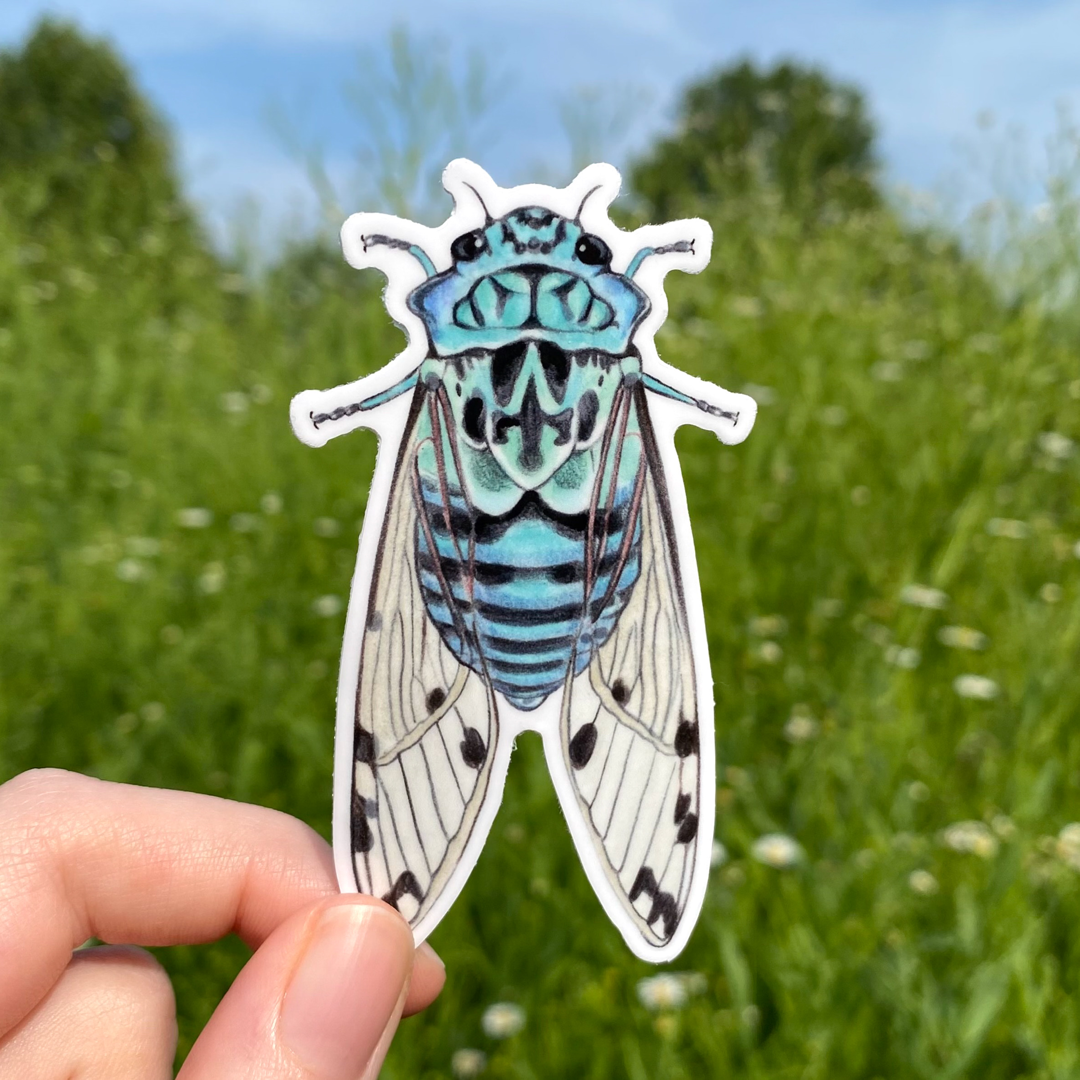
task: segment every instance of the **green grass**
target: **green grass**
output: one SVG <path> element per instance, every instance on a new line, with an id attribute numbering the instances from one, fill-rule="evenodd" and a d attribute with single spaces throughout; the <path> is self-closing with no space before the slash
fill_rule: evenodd
<path id="1" fill-rule="evenodd" d="M 700 924 L 673 970 L 702 972 L 705 989 L 679 1011 L 656 1016 L 639 1003 L 635 986 L 655 970 L 632 957 L 603 914 L 580 870 L 533 735 L 519 739 L 502 810 L 471 882 L 432 940 L 449 965 L 446 991 L 426 1015 L 407 1021 L 386 1067 L 387 1077 L 447 1077 L 455 1049 L 483 1048 L 489 1077 L 1067 1078 L 1080 1072 L 1080 879 L 1049 838 L 1080 814 L 1080 512 L 1076 499 L 1080 452 L 1058 460 L 1039 441 L 1046 431 L 1080 439 L 1080 350 L 1073 325 L 1032 297 L 1009 304 L 941 237 L 910 234 L 885 212 L 845 218 L 810 232 L 762 197 L 713 212 L 718 237 L 712 267 L 698 278 L 670 277 L 671 321 L 658 340 L 665 360 L 731 388 L 769 387 L 749 442 L 732 450 L 693 430 L 679 437 L 701 572 L 717 696 L 718 834 L 730 860 L 714 872 Z M 126 251 L 100 236 L 54 238 L 37 247 L 8 219 L 0 223 L 0 780 L 32 766 L 60 766 L 128 782 L 187 788 L 276 806 L 329 833 L 334 679 L 343 617 L 316 614 L 317 597 L 346 596 L 376 443 L 362 432 L 312 452 L 290 435 L 286 403 L 298 389 L 332 385 L 381 366 L 403 343 L 382 309 L 378 283 L 315 251 L 295 253 L 264 279 L 248 283 L 192 256 L 173 258 L 164 223 Z M 241 945 L 160 950 L 178 988 L 182 1050 L 189 1045 L 245 957 Z M 799 867 L 778 871 L 749 856 L 754 838 L 776 830 L 796 838 L 806 855 Z M 528 1017 L 522 1034 L 495 1044 L 480 1029 L 483 1008 L 497 1000 L 519 1002 Z M 941 830 L 966 819 L 995 823 L 989 858 L 950 850 Z M 945 647 L 936 634 L 948 624 L 972 626 L 990 639 L 979 653 Z M 990 701 L 961 699 L 952 682 L 966 672 L 993 678 L 1001 694 Z M 944 610 L 911 607 L 899 599 L 911 582 L 945 591 Z M 793 711 L 816 718 L 816 734 L 793 744 L 783 732 Z M 1025 522 L 1024 539 L 990 534 L 992 518 Z M 178 510 L 209 509 L 206 528 L 183 528 Z M 915 892 L 909 874 L 930 871 L 937 892 Z M 919 650 L 916 668 L 897 665 L 898 649 Z"/>

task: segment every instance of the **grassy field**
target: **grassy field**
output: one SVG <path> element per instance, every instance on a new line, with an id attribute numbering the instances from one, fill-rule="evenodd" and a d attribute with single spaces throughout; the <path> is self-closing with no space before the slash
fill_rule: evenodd
<path id="1" fill-rule="evenodd" d="M 660 1009 L 638 983 L 657 972 L 631 956 L 592 896 L 562 822 L 536 737 L 519 740 L 504 805 L 473 878 L 432 941 L 448 962 L 448 987 L 427 1015 L 407 1021 L 385 1069 L 387 1077 L 450 1077 L 454 1052 L 473 1047 L 486 1055 L 487 1077 L 1044 1078 L 1080 1074 L 1080 841 L 1065 826 L 1080 816 L 1080 452 L 1080 344 L 1073 321 L 1031 289 L 1005 301 L 946 238 L 904 230 L 890 212 L 849 216 L 808 231 L 765 195 L 711 210 L 718 237 L 712 267 L 699 278 L 669 278 L 672 316 L 658 343 L 667 361 L 760 399 L 759 423 L 746 445 L 728 450 L 698 431 L 679 436 L 710 627 L 720 768 L 717 831 L 728 857 L 715 868 L 699 929 L 672 970 L 697 973 Z M 0 216 L 0 780 L 31 766 L 61 766 L 116 780 L 193 789 L 276 806 L 329 833 L 335 671 L 348 584 L 376 446 L 363 432 L 311 452 L 290 435 L 286 403 L 298 389 L 335 384 L 382 365 L 403 343 L 380 305 L 378 279 L 348 270 L 333 251 L 298 250 L 258 281 L 173 250 L 167 204 L 153 227 L 123 246 L 105 234 L 34 236 Z M 160 951 L 178 989 L 183 1052 L 245 958 L 240 944 Z M 498 1000 L 524 1009 L 524 1028 L 504 1041 L 485 1036 L 480 1017 Z M 753 848 L 772 832 L 795 840 L 799 856 L 783 867 L 784 844 Z"/>

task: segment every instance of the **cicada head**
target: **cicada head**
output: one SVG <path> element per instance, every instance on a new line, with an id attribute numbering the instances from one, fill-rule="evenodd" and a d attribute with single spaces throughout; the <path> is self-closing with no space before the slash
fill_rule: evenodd
<path id="1" fill-rule="evenodd" d="M 618 356 L 627 350 L 634 331 L 649 310 L 648 298 L 631 279 L 611 269 L 611 250 L 603 239 L 585 231 L 579 223 L 535 205 L 515 210 L 500 219 L 457 237 L 451 248 L 453 266 L 421 284 L 408 297 L 409 308 L 423 319 L 434 353 L 445 357 L 473 349 L 494 350 L 526 338 L 554 343 L 567 352 L 591 348 Z"/>

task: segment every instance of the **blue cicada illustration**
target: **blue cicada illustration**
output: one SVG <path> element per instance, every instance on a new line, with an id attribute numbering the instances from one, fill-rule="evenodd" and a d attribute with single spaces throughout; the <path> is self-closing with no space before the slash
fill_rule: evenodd
<path id="1" fill-rule="evenodd" d="M 353 266 L 377 266 L 387 274 L 386 307 L 410 338 L 407 350 L 374 375 L 335 389 L 300 393 L 291 404 L 294 429 L 311 446 L 364 425 L 382 438 L 352 589 L 339 681 L 334 843 L 341 887 L 380 896 L 404 914 L 421 941 L 446 912 L 476 862 L 501 798 L 514 736 L 527 727 L 541 731 L 553 781 L 584 866 L 600 899 L 634 951 L 648 960 L 668 960 L 683 947 L 702 904 L 711 850 L 715 780 L 711 683 L 692 541 L 673 434 L 683 421 L 710 428 L 726 443 L 741 442 L 754 422 L 756 404 L 662 364 L 652 340 L 667 311 L 662 279 L 669 268 L 697 271 L 707 262 L 712 233 L 702 220 L 621 231 L 607 217 L 621 178 L 610 165 L 590 165 L 564 190 L 535 185 L 502 190 L 477 165 L 460 159 L 448 166 L 443 181 L 456 203 L 450 219 L 436 230 L 377 213 L 353 215 L 342 229 L 344 253 Z"/>

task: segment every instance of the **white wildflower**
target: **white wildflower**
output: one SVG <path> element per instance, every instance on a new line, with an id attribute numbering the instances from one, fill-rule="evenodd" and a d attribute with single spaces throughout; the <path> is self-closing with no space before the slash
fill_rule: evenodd
<path id="1" fill-rule="evenodd" d="M 480 1075 L 486 1067 L 487 1063 L 486 1055 L 480 1050 L 472 1048 L 463 1048 L 454 1052 L 451 1059 L 451 1069 L 454 1075 L 459 1080 L 469 1080 Z"/>
<path id="2" fill-rule="evenodd" d="M 741 886 L 745 881 L 746 875 L 742 867 L 737 864 L 732 864 L 723 869 L 721 875 L 721 879 L 724 885 L 731 889 L 735 889 Z"/>
<path id="3" fill-rule="evenodd" d="M 134 558 L 125 558 L 118 563 L 115 570 L 116 576 L 122 581 L 132 583 L 144 580 L 150 573 L 149 569 L 145 564 Z"/>
<path id="4" fill-rule="evenodd" d="M 1013 838 L 1016 832 L 1016 826 L 1010 817 L 1004 814 L 996 814 L 991 821 L 991 827 L 1000 839 L 1007 841 Z"/>
<path id="5" fill-rule="evenodd" d="M 651 1011 L 667 1011 L 679 1009 L 686 1003 L 688 995 L 685 985 L 677 975 L 670 973 L 664 973 L 640 980 L 637 984 L 636 990 L 639 999 L 644 1006 Z"/>
<path id="6" fill-rule="evenodd" d="M 273 516 L 282 512 L 283 506 L 283 501 L 281 495 L 275 491 L 269 491 L 262 496 L 260 500 L 260 508 L 265 515 L 269 516 Z"/>
<path id="7" fill-rule="evenodd" d="M 1021 520 L 1000 518 L 993 518 L 987 521 L 986 530 L 989 535 L 1011 539 L 1027 539 L 1031 534 L 1031 528 L 1029 524 Z"/>
<path id="8" fill-rule="evenodd" d="M 221 407 L 224 412 L 235 415 L 246 413 L 249 407 L 249 399 L 247 394 L 242 391 L 229 391 L 221 395 L 220 402 Z"/>
<path id="9" fill-rule="evenodd" d="M 273 399 L 273 392 L 271 388 L 265 384 L 261 383 L 252 385 L 250 393 L 251 400 L 258 404 L 265 404 L 269 402 Z"/>
<path id="10" fill-rule="evenodd" d="M 156 538 L 141 536 L 130 536 L 125 541 L 125 545 L 129 553 L 133 556 L 144 558 L 154 557 L 160 554 L 161 542 Z"/>
<path id="11" fill-rule="evenodd" d="M 312 604 L 312 609 L 314 613 L 322 617 L 328 618 L 336 616 L 342 610 L 343 604 L 340 597 L 332 594 L 328 594 L 319 597 L 314 600 Z"/>
<path id="12" fill-rule="evenodd" d="M 942 838 L 944 845 L 957 852 L 974 854 L 982 859 L 989 859 L 996 855 L 999 845 L 998 839 L 984 822 L 973 820 L 952 823 L 943 831 Z"/>
<path id="13" fill-rule="evenodd" d="M 908 605 L 933 610 L 940 610 L 946 608 L 949 602 L 949 596 L 940 589 L 915 583 L 905 585 L 900 594 L 901 602 Z"/>
<path id="14" fill-rule="evenodd" d="M 164 718 L 167 710 L 162 702 L 152 701 L 143 705 L 139 711 L 144 721 L 149 724 L 156 724 L 161 722 Z"/>
<path id="15" fill-rule="evenodd" d="M 789 868 L 798 864 L 803 858 L 803 853 L 799 844 L 789 836 L 779 833 L 770 833 L 762 836 L 755 840 L 751 848 L 751 855 L 756 861 L 777 869 Z"/>
<path id="16" fill-rule="evenodd" d="M 526 1017 L 523 1009 L 517 1004 L 506 1002 L 494 1003 L 486 1009 L 482 1016 L 481 1025 L 486 1035 L 494 1039 L 503 1039 L 511 1037 L 521 1031 L 525 1024 Z"/>
<path id="17" fill-rule="evenodd" d="M 220 592 L 224 586 L 226 579 L 226 570 L 223 563 L 216 561 L 206 564 L 200 575 L 197 584 L 200 591 L 208 595 Z"/>
<path id="18" fill-rule="evenodd" d="M 1057 460 L 1064 460 L 1071 456 L 1075 448 L 1075 444 L 1071 438 L 1056 432 L 1046 432 L 1038 435 L 1038 444 L 1040 448 L 1047 456 Z"/>
<path id="19" fill-rule="evenodd" d="M 849 417 L 847 411 L 843 406 L 834 404 L 822 407 L 819 414 L 821 421 L 828 426 L 836 427 L 840 427 L 844 425 Z"/>
<path id="20" fill-rule="evenodd" d="M 900 668 L 907 670 L 912 670 L 918 667 L 921 661 L 921 653 L 917 648 L 892 645 L 886 651 L 886 661 Z"/>
<path id="21" fill-rule="evenodd" d="M 793 744 L 805 743 L 815 737 L 820 727 L 816 720 L 806 707 L 797 705 L 793 707 L 791 715 L 783 730 L 786 739 Z"/>
<path id="22" fill-rule="evenodd" d="M 723 866 L 727 861 L 728 857 L 728 853 L 724 844 L 719 840 L 713 840 L 710 859 L 710 867 L 715 868 Z"/>
<path id="23" fill-rule="evenodd" d="M 755 318 L 762 315 L 764 308 L 762 302 L 759 298 L 750 296 L 735 296 L 730 299 L 729 304 L 731 311 L 736 315 L 746 318 Z"/>
<path id="24" fill-rule="evenodd" d="M 191 529 L 199 529 L 208 527 L 213 522 L 213 512 L 205 507 L 190 507 L 179 510 L 176 515 L 177 524 L 181 527 Z"/>
<path id="25" fill-rule="evenodd" d="M 953 648 L 980 651 L 986 648 L 988 644 L 988 637 L 983 633 L 969 626 L 942 626 L 937 633 L 938 640 L 944 645 Z"/>
<path id="26" fill-rule="evenodd" d="M 912 891 L 920 895 L 927 896 L 937 893 L 939 889 L 939 884 L 936 878 L 928 871 L 924 869 L 916 869 L 908 876 L 908 884 Z"/>
<path id="27" fill-rule="evenodd" d="M 255 531 L 259 525 L 259 520 L 256 515 L 249 513 L 238 513 L 231 516 L 229 524 L 231 529 L 236 532 L 243 533 L 247 533 Z"/>
<path id="28" fill-rule="evenodd" d="M 749 625 L 749 631 L 752 635 L 762 637 L 775 637 L 787 632 L 787 621 L 782 615 L 767 615 L 753 618 Z"/>
<path id="29" fill-rule="evenodd" d="M 1000 343 L 1000 339 L 994 334 L 985 332 L 973 335 L 969 340 L 969 344 L 974 351 L 986 354 L 994 352 L 998 347 Z"/>
<path id="30" fill-rule="evenodd" d="M 1063 596 L 1063 591 L 1061 585 L 1051 582 L 1047 582 L 1041 587 L 1039 593 L 1040 599 L 1049 604 L 1055 604 L 1060 602 Z"/>
<path id="31" fill-rule="evenodd" d="M 339 521 L 331 517 L 318 517 L 313 524 L 313 530 L 316 535 L 325 538 L 332 538 L 338 535 L 341 530 L 341 525 Z"/>
<path id="32" fill-rule="evenodd" d="M 742 388 L 741 392 L 755 399 L 758 405 L 763 406 L 767 406 L 775 403 L 777 399 L 776 391 L 772 387 L 764 385 L 751 383 L 747 383 Z"/>
<path id="33" fill-rule="evenodd" d="M 1073 869 L 1080 871 L 1080 823 L 1073 822 L 1062 827 L 1055 842 L 1055 852 L 1059 859 Z"/>
<path id="34" fill-rule="evenodd" d="M 978 700 L 992 700 L 1000 694 L 1000 688 L 995 681 L 987 677 L 975 674 L 965 674 L 957 677 L 953 682 L 954 691 L 961 697 Z"/>
<path id="35" fill-rule="evenodd" d="M 909 784 L 907 790 L 908 796 L 912 801 L 921 803 L 927 801 L 931 793 L 929 788 L 923 781 L 917 780 Z"/>
<path id="36" fill-rule="evenodd" d="M 901 351 L 904 357 L 910 360 L 918 361 L 926 359 L 930 354 L 931 349 L 929 343 L 924 340 L 918 339 L 913 339 L 904 343 L 901 347 Z"/>
<path id="37" fill-rule="evenodd" d="M 742 1010 L 740 1015 L 743 1023 L 747 1028 L 754 1029 L 759 1025 L 761 1017 L 760 1008 L 754 1004 L 748 1004 Z"/>
<path id="38" fill-rule="evenodd" d="M 871 367 L 871 374 L 874 379 L 884 382 L 897 382 L 902 380 L 904 374 L 903 367 L 898 361 L 880 361 Z"/>
<path id="39" fill-rule="evenodd" d="M 763 641 L 758 649 L 758 656 L 764 663 L 773 664 L 777 663 L 782 659 L 783 653 L 783 649 L 777 642 L 771 641 Z"/>
<path id="40" fill-rule="evenodd" d="M 640 980 L 636 987 L 637 996 L 643 1005 L 648 1009 L 655 1012 L 676 1010 L 682 1007 L 690 997 L 703 993 L 707 988 L 707 977 L 701 972 L 667 972 Z"/>

